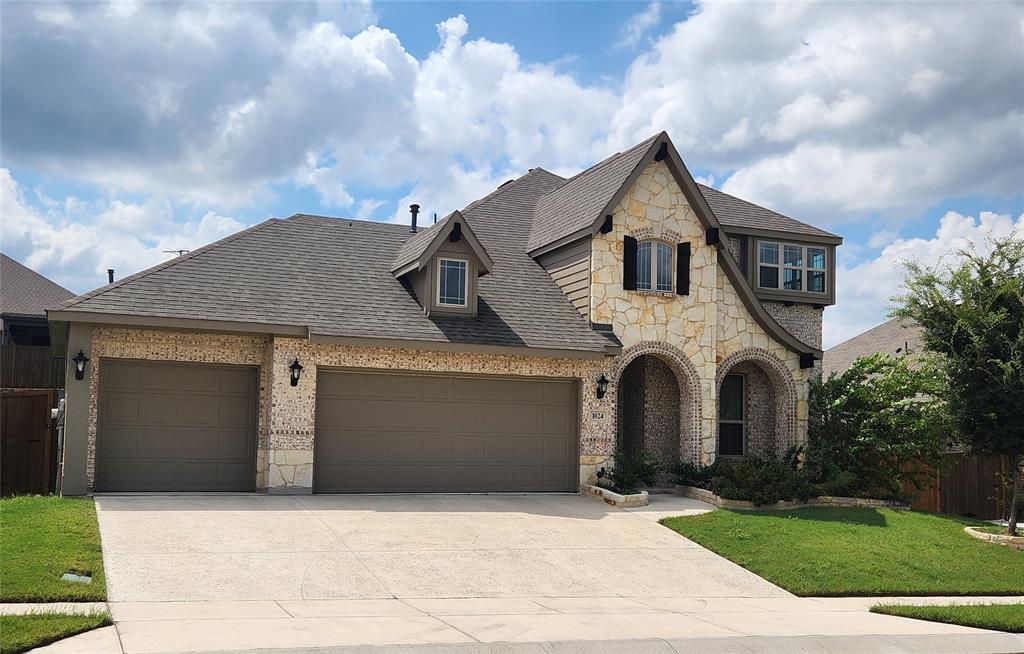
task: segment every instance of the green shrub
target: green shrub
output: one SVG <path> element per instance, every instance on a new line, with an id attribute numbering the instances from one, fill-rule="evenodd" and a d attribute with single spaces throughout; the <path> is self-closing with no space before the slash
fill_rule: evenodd
<path id="1" fill-rule="evenodd" d="M 806 500 L 819 494 L 818 489 L 811 481 L 807 474 L 798 467 L 802 448 L 792 448 L 781 457 L 761 457 L 751 456 L 739 461 L 719 460 L 710 465 L 681 463 L 672 467 L 674 483 L 706 489 L 725 499 L 750 501 L 757 505 L 766 505 L 781 501 Z"/>
<path id="2" fill-rule="evenodd" d="M 598 473 L 598 485 L 623 495 L 638 493 L 645 486 L 652 486 L 656 481 L 658 477 L 665 469 L 664 463 L 652 454 L 642 451 L 628 453 L 620 450 L 614 454 L 614 466 L 607 470 Z"/>

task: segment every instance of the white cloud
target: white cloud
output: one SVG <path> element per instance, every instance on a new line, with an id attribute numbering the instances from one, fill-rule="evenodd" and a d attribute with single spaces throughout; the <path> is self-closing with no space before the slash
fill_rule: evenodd
<path id="1" fill-rule="evenodd" d="M 976 218 L 949 211 L 941 219 L 936 233 L 930 238 L 895 239 L 888 243 L 876 257 L 853 265 L 844 265 L 842 247 L 836 274 L 837 292 L 836 305 L 824 311 L 824 344 L 826 348 L 848 339 L 885 320 L 891 308 L 890 298 L 902 292 L 903 264 L 911 260 L 926 265 L 955 260 L 956 252 L 973 243 L 983 252 L 988 239 L 1005 237 L 1015 233 L 1024 239 L 1024 213 L 1014 220 L 1012 216 L 983 211 Z"/>
<path id="2" fill-rule="evenodd" d="M 661 5 L 658 0 L 654 0 L 641 12 L 629 18 L 621 29 L 621 38 L 618 45 L 624 47 L 630 47 L 638 45 L 651 30 L 659 25 L 661 21 Z"/>
<path id="3" fill-rule="evenodd" d="M 163 251 L 174 249 L 193 249 L 238 231 L 246 226 L 236 219 L 209 212 L 196 219 L 175 220 L 171 205 L 153 200 L 140 204 L 117 201 L 86 203 L 73 197 L 56 200 L 43 196 L 43 201 L 33 204 L 7 168 L 0 168 L 0 213 L 3 217 L 0 240 L 4 252 L 73 291 L 82 292 L 106 283 L 106 269 L 113 268 L 122 277 L 171 258 Z"/>
<path id="4" fill-rule="evenodd" d="M 1024 175 L 1024 70 L 1018 57 L 992 43 L 1021 43 L 1024 8 L 1018 4 L 927 4 L 765 3 L 705 3 L 632 63 L 626 76 L 620 108 L 612 122 L 610 142 L 617 149 L 666 128 L 687 159 L 726 178 L 722 188 L 812 222 L 834 225 L 873 212 L 910 216 L 948 197 L 980 193 L 1017 194 Z"/>

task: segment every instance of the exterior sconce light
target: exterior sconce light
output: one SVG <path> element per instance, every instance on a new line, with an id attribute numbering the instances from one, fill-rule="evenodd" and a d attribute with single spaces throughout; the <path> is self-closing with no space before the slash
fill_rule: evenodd
<path id="1" fill-rule="evenodd" d="M 80 349 L 79 353 L 72 359 L 75 363 L 75 380 L 81 380 L 84 378 L 85 367 L 90 359 L 85 355 L 83 350 Z"/>
<path id="2" fill-rule="evenodd" d="M 289 367 L 290 371 L 290 385 L 294 387 L 298 385 L 298 384 L 303 366 L 299 362 L 297 358 L 295 358 Z"/>
<path id="3" fill-rule="evenodd" d="M 603 373 L 597 381 L 596 386 L 596 395 L 597 399 L 602 399 L 606 395 L 609 382 Z"/>

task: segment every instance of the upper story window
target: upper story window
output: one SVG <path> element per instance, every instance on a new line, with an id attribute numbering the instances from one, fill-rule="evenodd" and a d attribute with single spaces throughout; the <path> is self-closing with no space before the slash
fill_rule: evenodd
<path id="1" fill-rule="evenodd" d="M 764 289 L 779 289 L 820 293 L 826 293 L 826 251 L 824 247 L 762 241 L 758 245 L 758 286 Z"/>
<path id="2" fill-rule="evenodd" d="M 637 290 L 668 292 L 673 292 L 673 273 L 674 269 L 673 260 L 673 248 L 665 242 L 648 240 L 637 244 Z"/>
<path id="3" fill-rule="evenodd" d="M 467 307 L 468 261 L 464 260 L 448 258 L 438 258 L 437 305 L 444 306 Z"/>

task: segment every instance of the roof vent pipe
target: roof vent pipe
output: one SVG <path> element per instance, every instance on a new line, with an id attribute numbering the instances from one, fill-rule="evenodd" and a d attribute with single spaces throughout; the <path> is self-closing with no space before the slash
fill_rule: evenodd
<path id="1" fill-rule="evenodd" d="M 420 207 L 420 205 L 416 204 L 410 204 L 411 220 L 411 226 L 410 233 L 417 233 L 417 218 Z"/>
<path id="2" fill-rule="evenodd" d="M 114 269 L 107 269 L 108 280 L 108 284 L 110 284 L 114 283 Z"/>

